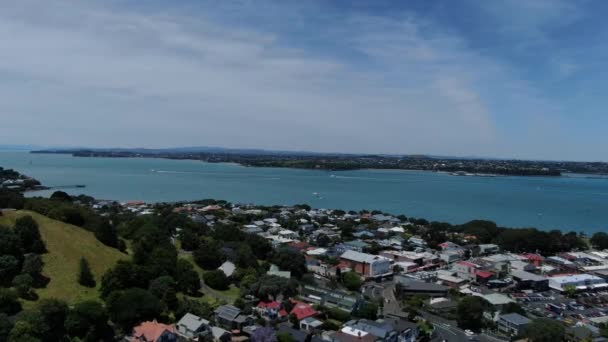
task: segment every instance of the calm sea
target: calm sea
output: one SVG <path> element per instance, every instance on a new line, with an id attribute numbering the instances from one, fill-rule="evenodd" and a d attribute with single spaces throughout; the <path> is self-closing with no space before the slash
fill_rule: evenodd
<path id="1" fill-rule="evenodd" d="M 86 188 L 65 190 L 70 193 L 83 193 L 102 199 L 157 201 L 173 201 L 212 198 L 244 203 L 271 204 L 288 204 L 306 203 L 319 208 L 337 208 L 349 210 L 370 209 L 452 223 L 461 223 L 477 218 L 493 220 L 501 225 L 513 227 L 532 227 L 581 231 L 589 233 L 608 229 L 608 178 L 573 175 L 565 177 L 467 177 L 430 172 L 381 170 L 369 170 L 334 172 L 275 168 L 251 168 L 230 164 L 213 164 L 196 161 L 179 161 L 160 159 L 77 158 L 66 155 L 43 155 L 18 152 L 0 152 L 0 166 L 12 168 L 38 179 L 45 185 L 52 186 L 83 184 Z M 38 195 L 49 195 L 47 191 Z"/>

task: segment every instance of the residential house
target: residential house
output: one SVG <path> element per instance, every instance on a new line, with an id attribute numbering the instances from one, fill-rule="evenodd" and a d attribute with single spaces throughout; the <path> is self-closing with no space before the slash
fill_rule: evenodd
<path id="1" fill-rule="evenodd" d="M 299 342 L 323 342 L 323 340 L 316 336 L 311 336 L 312 334 L 305 330 L 298 330 L 291 327 L 287 324 L 279 324 L 277 328 L 277 334 L 286 334 L 292 337 L 294 341 Z"/>
<path id="2" fill-rule="evenodd" d="M 211 329 L 210 322 L 202 318 L 192 314 L 187 313 L 180 319 L 176 325 L 177 334 L 186 339 L 191 340 L 198 340 L 199 337 L 207 336 L 211 334 Z"/>
<path id="3" fill-rule="evenodd" d="M 464 279 L 468 281 L 475 281 L 477 278 L 476 272 L 479 266 L 475 264 L 470 262 L 464 261 L 458 261 L 453 267 L 453 269 L 456 273 L 458 277 Z"/>
<path id="4" fill-rule="evenodd" d="M 360 240 L 352 240 L 354 241 L 349 241 L 339 244 L 335 246 L 336 252 L 340 253 L 341 254 L 345 252 L 351 250 L 349 251 L 363 252 L 365 248 L 369 247 L 370 245 Z"/>
<path id="5" fill-rule="evenodd" d="M 159 323 L 156 320 L 152 321 L 144 322 L 137 326 L 133 328 L 129 342 L 176 342 L 178 338 L 176 330 L 173 325 L 168 325 Z"/>
<path id="6" fill-rule="evenodd" d="M 320 329 L 323 324 L 323 322 L 312 317 L 307 317 L 299 322 L 300 329 L 306 331 L 310 333 L 312 333 Z"/>
<path id="7" fill-rule="evenodd" d="M 423 239 L 418 236 L 413 236 L 408 239 L 408 243 L 413 246 L 416 247 L 427 248 L 428 246 L 427 242 Z"/>
<path id="8" fill-rule="evenodd" d="M 429 283 L 403 276 L 395 276 L 395 282 L 399 285 L 395 286 L 399 296 L 409 296 L 420 295 L 432 297 L 445 297 L 448 293 L 449 287 L 433 283 Z"/>
<path id="9" fill-rule="evenodd" d="M 264 302 L 262 301 L 253 309 L 261 315 L 271 319 L 283 318 L 289 315 L 286 310 L 282 308 L 282 304 L 278 301 Z"/>
<path id="10" fill-rule="evenodd" d="M 267 275 L 272 275 L 288 279 L 292 278 L 291 277 L 291 272 L 289 271 L 281 271 L 277 265 L 272 264 L 267 272 Z"/>
<path id="11" fill-rule="evenodd" d="M 467 282 L 467 280 L 462 278 L 458 277 L 455 272 L 447 270 L 438 270 L 437 273 L 437 279 L 443 283 L 445 285 L 451 288 L 457 288 L 463 285 Z"/>
<path id="12" fill-rule="evenodd" d="M 317 304 L 331 308 L 337 308 L 350 313 L 356 308 L 359 302 L 359 299 L 348 292 L 337 289 L 331 289 L 307 285 L 302 286 L 302 296 L 305 301 Z"/>
<path id="13" fill-rule="evenodd" d="M 387 319 L 379 319 L 375 321 L 364 319 L 350 321 L 345 323 L 344 327 L 350 331 L 363 332 L 371 335 L 375 337 L 375 341 L 386 342 L 415 342 L 419 334 L 419 330 L 417 324 L 404 321 L 397 319 L 385 318 Z"/>
<path id="14" fill-rule="evenodd" d="M 231 277 L 234 273 L 236 269 L 236 268 L 235 264 L 229 261 L 226 261 L 217 269 L 220 270 L 227 276 L 225 277 Z"/>
<path id="15" fill-rule="evenodd" d="M 340 257 L 342 261 L 350 265 L 351 268 L 356 272 L 366 278 L 380 277 L 392 274 L 391 263 L 390 259 L 381 256 L 362 253 L 354 251 L 345 251 Z"/>
<path id="16" fill-rule="evenodd" d="M 541 292 L 549 290 L 549 279 L 543 276 L 538 275 L 530 272 L 522 271 L 516 270 L 518 271 L 512 271 L 511 275 L 516 284 L 516 288 L 519 290 L 532 290 L 536 292 Z"/>
<path id="17" fill-rule="evenodd" d="M 479 250 L 479 254 L 482 255 L 486 255 L 498 253 L 500 249 L 498 245 L 494 244 L 481 244 L 478 246 Z"/>
<path id="18" fill-rule="evenodd" d="M 463 255 L 460 251 L 454 250 L 450 250 L 439 253 L 439 257 L 440 259 L 447 264 L 451 264 L 458 261 L 462 260 Z"/>
<path id="19" fill-rule="evenodd" d="M 232 334 L 228 331 L 219 327 L 215 326 L 213 326 L 212 328 L 211 326 L 211 331 L 213 339 L 214 342 L 231 342 L 232 340 Z"/>
<path id="20" fill-rule="evenodd" d="M 300 321 L 306 318 L 313 317 L 319 314 L 311 305 L 306 303 L 292 300 L 294 304 L 294 306 L 290 313 L 290 315 L 294 314 L 297 318 L 299 322 Z"/>
<path id="21" fill-rule="evenodd" d="M 215 310 L 215 319 L 216 325 L 228 330 L 235 330 L 233 329 L 241 330 L 245 326 L 253 324 L 254 319 L 250 316 L 243 314 L 240 309 L 232 305 L 222 305 Z"/>
<path id="22" fill-rule="evenodd" d="M 508 335 L 513 336 L 520 336 L 523 332 L 526 327 L 530 324 L 531 320 L 526 317 L 521 315 L 517 313 L 511 313 L 507 314 L 501 314 L 497 323 L 498 330 Z"/>

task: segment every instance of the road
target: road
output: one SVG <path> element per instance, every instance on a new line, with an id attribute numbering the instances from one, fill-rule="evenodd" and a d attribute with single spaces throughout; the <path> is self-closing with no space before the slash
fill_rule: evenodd
<path id="1" fill-rule="evenodd" d="M 457 327 L 456 322 L 419 310 L 418 315 L 422 317 L 429 322 L 435 327 L 436 336 L 433 339 L 433 341 L 446 341 L 467 342 L 471 341 L 492 342 L 505 342 L 484 334 L 476 334 L 473 336 L 467 336 L 463 330 Z M 384 314 L 404 318 L 408 316 L 407 312 L 402 310 L 401 306 L 394 294 L 395 284 L 392 280 L 381 284 L 368 283 L 364 290 L 365 294 L 373 298 L 382 298 L 384 302 Z"/>

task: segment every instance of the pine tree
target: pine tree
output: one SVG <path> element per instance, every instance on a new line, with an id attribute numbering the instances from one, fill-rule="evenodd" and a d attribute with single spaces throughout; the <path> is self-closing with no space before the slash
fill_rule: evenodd
<path id="1" fill-rule="evenodd" d="M 78 280 L 79 284 L 80 284 L 87 287 L 94 287 L 96 286 L 96 282 L 90 268 L 88 261 L 83 256 L 80 260 L 79 269 Z"/>

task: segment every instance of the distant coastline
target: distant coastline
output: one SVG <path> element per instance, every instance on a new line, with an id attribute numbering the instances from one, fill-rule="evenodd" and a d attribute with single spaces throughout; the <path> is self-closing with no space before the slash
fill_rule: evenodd
<path id="1" fill-rule="evenodd" d="M 608 163 L 565 162 L 511 160 L 504 160 L 453 158 L 418 156 L 403 156 L 297 153 L 261 151 L 235 150 L 205 151 L 190 151 L 182 152 L 178 150 L 127 150 L 123 149 L 103 150 L 73 149 L 75 150 L 41 150 L 29 152 L 40 154 L 69 154 L 75 157 L 102 158 L 157 158 L 181 160 L 197 160 L 213 163 L 231 163 L 249 167 L 269 167 L 324 170 L 328 171 L 373 170 L 402 170 L 442 172 L 457 176 L 493 177 L 500 176 L 537 176 L 558 177 L 565 173 L 576 173 L 594 175 L 608 175 Z"/>

